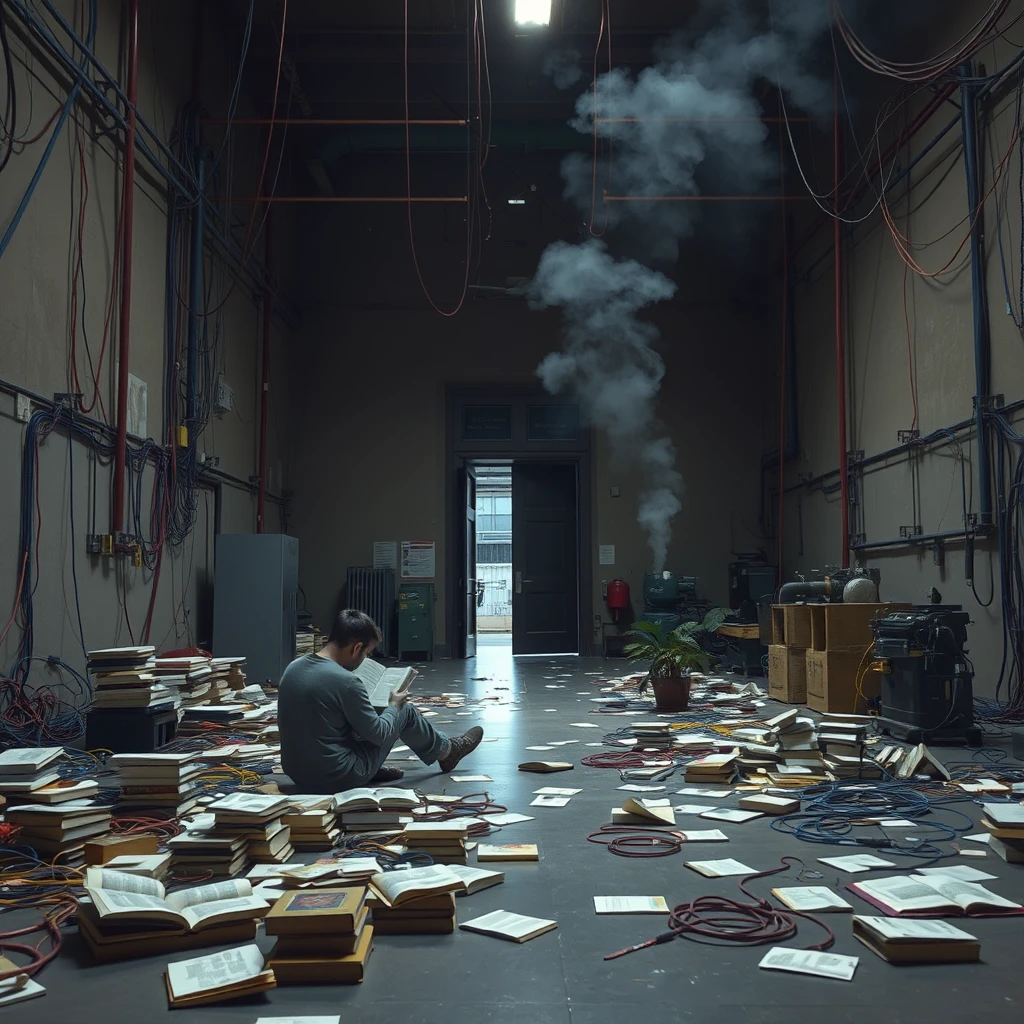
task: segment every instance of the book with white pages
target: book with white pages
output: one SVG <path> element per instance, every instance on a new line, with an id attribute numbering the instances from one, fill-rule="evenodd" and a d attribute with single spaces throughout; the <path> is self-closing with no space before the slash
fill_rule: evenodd
<path id="1" fill-rule="evenodd" d="M 827 887 L 821 886 L 794 886 L 775 888 L 771 890 L 772 895 L 790 909 L 802 912 L 822 913 L 845 912 L 852 912 L 854 907 Z"/>
<path id="2" fill-rule="evenodd" d="M 596 914 L 619 914 L 628 915 L 643 914 L 666 915 L 670 912 L 664 896 L 593 896 Z"/>
<path id="3" fill-rule="evenodd" d="M 246 879 L 234 879 L 177 891 L 168 896 L 161 883 L 153 879 L 102 869 L 89 869 L 85 888 L 103 925 L 135 925 L 140 931 L 155 927 L 171 929 L 182 934 L 229 922 L 261 918 L 271 909 L 265 900 L 253 896 L 251 884 Z"/>
<path id="4" fill-rule="evenodd" d="M 498 910 L 459 925 L 460 929 L 520 943 L 528 941 L 556 928 L 557 921 L 520 915 L 502 910 Z"/>
<path id="5" fill-rule="evenodd" d="M 722 831 L 718 829 L 706 829 L 702 830 L 687 830 L 680 832 L 686 842 L 728 842 L 728 836 Z"/>
<path id="6" fill-rule="evenodd" d="M 741 823 L 758 818 L 763 816 L 763 812 L 757 811 L 722 808 L 702 812 L 700 817 L 711 820 L 716 820 L 735 823 Z"/>
<path id="7" fill-rule="evenodd" d="M 218 1002 L 251 994 L 277 987 L 273 971 L 264 968 L 264 956 L 258 945 L 253 944 L 221 952 L 168 964 L 164 975 L 171 1006 L 191 1006 Z"/>
<path id="8" fill-rule="evenodd" d="M 963 882 L 979 882 L 997 879 L 998 876 L 968 865 L 949 865 L 949 866 L 918 869 L 917 874 L 929 876 L 947 876 Z"/>
<path id="9" fill-rule="evenodd" d="M 531 801 L 530 806 L 559 808 L 567 806 L 570 801 L 569 797 L 549 795 L 538 795 Z"/>
<path id="10" fill-rule="evenodd" d="M 947 876 L 910 875 L 868 880 L 849 884 L 848 889 L 890 916 L 942 917 L 947 916 L 1004 916 L 1024 914 L 1024 907 L 989 891 L 976 883 L 960 881 Z"/>
<path id="11" fill-rule="evenodd" d="M 742 875 L 752 875 L 757 873 L 757 869 L 748 866 L 734 859 L 725 859 L 702 861 L 691 861 L 685 862 L 685 866 L 707 877 L 715 878 Z"/>
<path id="12" fill-rule="evenodd" d="M 403 693 L 409 690 L 419 671 L 411 667 L 387 667 L 368 657 L 353 673 L 360 679 L 364 686 L 371 704 L 377 711 L 388 707 L 391 692 Z"/>
<path id="13" fill-rule="evenodd" d="M 757 966 L 762 969 L 799 973 L 851 982 L 860 958 L 827 952 L 819 952 L 781 947 L 773 947 L 762 959 Z"/>
<path id="14" fill-rule="evenodd" d="M 981 944 L 977 937 L 943 921 L 933 920 L 912 920 L 856 915 L 852 919 L 853 936 L 887 962 L 901 964 L 942 963 L 970 963 L 979 961 Z"/>
<path id="15" fill-rule="evenodd" d="M 378 873 L 371 878 L 371 885 L 387 906 L 397 907 L 411 900 L 429 896 L 436 896 L 451 892 L 455 892 L 464 887 L 463 880 L 447 865 L 434 864 L 430 866 Z"/>
<path id="16" fill-rule="evenodd" d="M 483 889 L 502 884 L 505 880 L 505 872 L 466 865 L 455 864 L 446 866 L 464 882 L 464 889 L 455 891 L 457 896 L 472 895 Z"/>
<path id="17" fill-rule="evenodd" d="M 28 775 L 42 770 L 60 758 L 64 752 L 62 747 L 45 747 L 41 748 L 11 748 L 0 753 L 0 777 L 12 775 Z"/>
<path id="18" fill-rule="evenodd" d="M 861 873 L 884 867 L 896 867 L 896 864 L 870 854 L 858 854 L 846 856 L 818 858 L 819 862 L 847 873 Z"/>
<path id="19" fill-rule="evenodd" d="M 46 988 L 23 972 L 0 980 L 0 1007 L 9 1005 L 45 995 Z M 4 974 L 18 969 L 18 965 L 6 957 L 0 956 L 0 973 Z"/>

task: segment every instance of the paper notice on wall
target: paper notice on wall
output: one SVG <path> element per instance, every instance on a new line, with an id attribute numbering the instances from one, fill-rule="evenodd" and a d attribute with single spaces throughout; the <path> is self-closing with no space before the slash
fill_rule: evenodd
<path id="1" fill-rule="evenodd" d="M 599 545 L 599 565 L 615 565 L 615 545 Z"/>
<path id="2" fill-rule="evenodd" d="M 433 579 L 435 575 L 435 542 L 417 541 L 403 541 L 401 547 L 401 579 Z"/>
<path id="3" fill-rule="evenodd" d="M 398 541 L 373 541 L 373 568 L 388 568 L 397 571 L 398 567 Z"/>

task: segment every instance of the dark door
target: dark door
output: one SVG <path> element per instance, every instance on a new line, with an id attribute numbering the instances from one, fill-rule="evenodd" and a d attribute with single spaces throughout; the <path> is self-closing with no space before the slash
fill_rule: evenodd
<path id="1" fill-rule="evenodd" d="M 555 465 L 531 463 L 514 463 L 512 469 L 513 654 L 574 653 L 579 651 L 577 469 L 575 465 Z"/>
<path id="2" fill-rule="evenodd" d="M 467 464 L 459 473 L 460 487 L 460 531 L 459 614 L 460 621 L 458 639 L 460 646 L 459 654 L 465 658 L 476 657 L 477 609 L 476 549 L 477 545 L 476 526 L 476 474 L 474 468 Z"/>

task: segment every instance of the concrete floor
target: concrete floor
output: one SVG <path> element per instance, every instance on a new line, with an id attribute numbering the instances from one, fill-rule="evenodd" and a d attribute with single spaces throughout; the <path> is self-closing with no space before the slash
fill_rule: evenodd
<path id="1" fill-rule="evenodd" d="M 164 957 L 96 967 L 71 928 L 59 958 L 39 976 L 48 995 L 3 1011 L 8 1022 L 77 1021 L 86 1024 L 172 1020 L 194 1024 L 255 1021 L 259 1017 L 340 1014 L 343 1021 L 364 1024 L 449 1024 L 476 1021 L 504 1024 L 612 1024 L 640 1020 L 647 1024 L 692 1021 L 708 1024 L 861 1024 L 872 1019 L 892 1024 L 961 1020 L 1004 1023 L 1018 1018 L 1024 998 L 1021 976 L 1022 918 L 973 920 L 965 925 L 982 940 L 983 964 L 901 967 L 886 964 L 852 938 L 848 914 L 828 917 L 839 938 L 834 951 L 861 957 L 853 983 L 757 970 L 764 948 L 709 947 L 680 939 L 606 964 L 601 956 L 663 931 L 662 917 L 595 917 L 592 895 L 664 895 L 670 905 L 708 892 L 739 897 L 735 879 L 709 880 L 683 867 L 684 855 L 649 860 L 621 859 L 584 840 L 586 834 L 608 820 L 608 809 L 623 800 L 617 771 L 577 767 L 570 773 L 542 776 L 516 772 L 527 745 L 578 738 L 565 757 L 577 762 L 604 730 L 569 728 L 594 706 L 576 692 L 591 689 L 585 674 L 606 668 L 598 659 L 560 658 L 554 670 L 549 658 L 512 659 L 508 645 L 487 644 L 474 662 L 436 662 L 423 666 L 422 692 L 464 688 L 471 696 L 492 692 L 514 697 L 519 704 L 488 709 L 481 722 L 494 743 L 485 743 L 464 769 L 493 776 L 486 789 L 511 810 L 536 814 L 536 820 L 507 827 L 499 841 L 540 843 L 540 863 L 505 865 L 506 883 L 458 901 L 460 921 L 500 908 L 558 920 L 558 929 L 522 946 L 463 932 L 441 937 L 385 937 L 377 940 L 366 982 L 356 987 L 285 987 L 245 1002 L 170 1013 L 162 980 Z M 851 851 L 803 844 L 772 831 L 764 818 L 743 825 L 723 824 L 731 842 L 697 847 L 700 858 L 734 857 L 760 869 L 773 867 L 785 853 L 801 857 L 812 867 L 816 857 Z M 1024 868 L 990 857 L 966 861 L 998 875 L 994 890 L 1024 903 Z M 565 809 L 528 808 L 533 790 L 545 785 L 582 787 Z M 474 791 L 480 784 L 457 785 L 421 766 L 407 773 L 407 783 L 431 791 Z M 820 930 L 802 922 L 794 947 L 819 941 Z M 766 895 L 772 884 L 796 884 L 790 874 L 752 884 Z M 447 729 L 456 732 L 476 719 L 460 716 Z M 32 919 L 20 913 L 6 917 L 6 928 Z M 820 883 L 837 887 L 837 873 L 831 870 Z M 622 674 L 624 662 L 607 663 L 609 674 Z M 187 959 L 213 949 L 185 953 L 173 959 Z M 629 720 L 612 717 L 608 730 Z M 977 806 L 958 804 L 977 818 Z M 571 671 L 572 679 L 544 678 Z"/>

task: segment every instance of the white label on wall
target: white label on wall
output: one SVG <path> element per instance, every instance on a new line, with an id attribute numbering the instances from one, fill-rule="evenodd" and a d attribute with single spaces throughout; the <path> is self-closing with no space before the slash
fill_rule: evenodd
<path id="1" fill-rule="evenodd" d="M 615 565 L 615 545 L 599 545 L 599 564 L 604 565 Z"/>
<path id="2" fill-rule="evenodd" d="M 403 541 L 401 557 L 401 579 L 433 579 L 435 574 L 435 543 L 424 541 Z"/>
<path id="3" fill-rule="evenodd" d="M 398 541 L 373 541 L 373 568 L 389 568 L 397 571 L 398 565 Z"/>
<path id="4" fill-rule="evenodd" d="M 127 427 L 127 433 L 143 439 L 147 437 L 148 389 L 147 383 L 129 372 L 128 377 Z"/>

